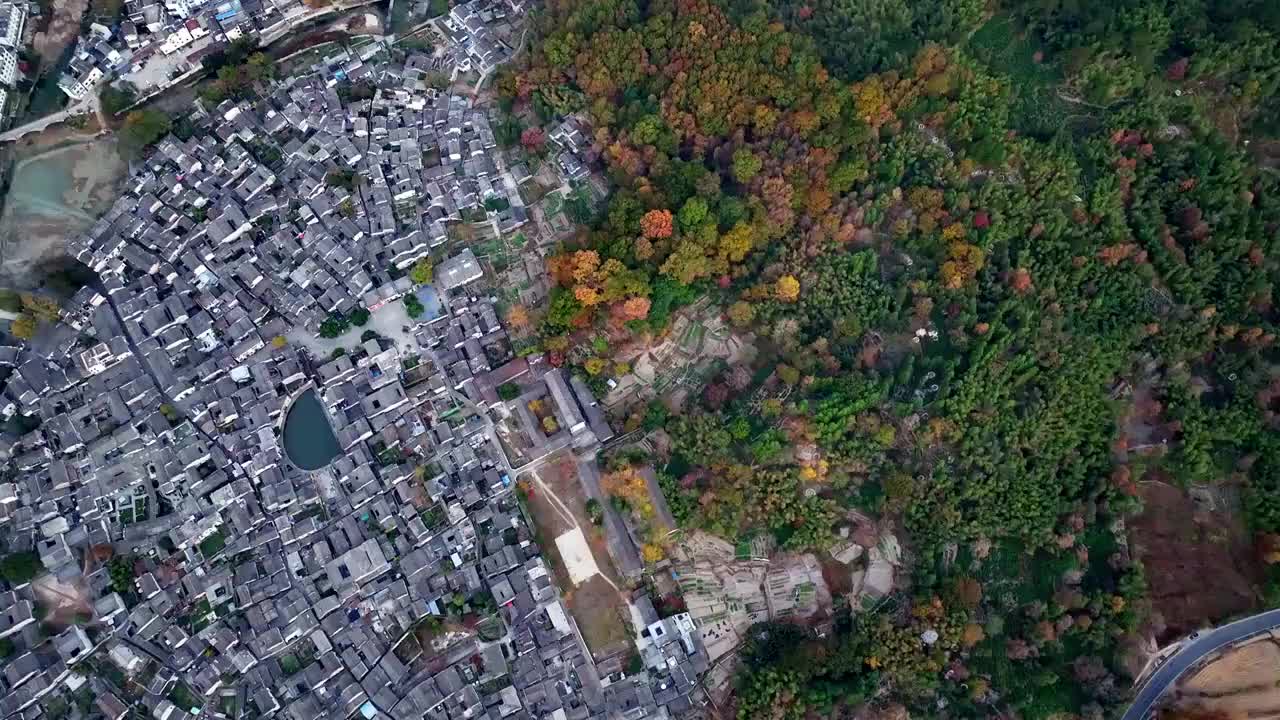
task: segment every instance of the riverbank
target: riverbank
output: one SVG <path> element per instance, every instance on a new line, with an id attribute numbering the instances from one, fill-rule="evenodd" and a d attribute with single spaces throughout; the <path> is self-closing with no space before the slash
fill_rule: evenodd
<path id="1" fill-rule="evenodd" d="M 18 137 L 0 149 L 0 167 L 4 167 L 4 194 L 0 201 L 0 286 L 29 291 L 43 285 L 49 272 L 59 272 L 69 259 L 65 253 L 66 240 L 88 228 L 112 202 L 120 180 L 128 171 L 127 164 L 117 156 L 115 143 L 101 140 L 109 132 L 95 112 L 69 120 L 63 120 Z M 316 35 L 333 35 L 345 38 L 382 32 L 386 19 L 374 0 L 350 0 L 299 17 L 262 44 L 265 51 L 281 51 L 309 44 Z M 198 67 L 143 96 L 133 107 L 154 106 L 173 112 L 188 108 L 205 76 L 203 68 Z"/>
<path id="2" fill-rule="evenodd" d="M 49 272 L 59 271 L 67 261 L 66 246 L 69 239 L 89 228 L 96 219 L 110 207 L 128 170 L 127 163 L 119 156 L 114 143 L 96 134 L 84 135 L 81 130 L 64 129 L 28 141 L 24 140 L 8 151 L 8 187 L 0 213 L 0 287 L 30 290 L 42 287 Z"/>

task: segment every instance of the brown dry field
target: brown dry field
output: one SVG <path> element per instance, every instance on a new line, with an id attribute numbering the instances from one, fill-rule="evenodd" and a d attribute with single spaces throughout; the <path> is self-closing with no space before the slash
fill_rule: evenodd
<path id="1" fill-rule="evenodd" d="M 31 586 L 38 604 L 49 610 L 43 621 L 60 628 L 73 624 L 80 617 L 93 617 L 94 610 L 91 598 L 92 593 L 83 577 L 78 575 L 72 582 L 64 582 L 49 574 L 44 574 L 32 582 Z"/>
<path id="2" fill-rule="evenodd" d="M 554 541 L 557 536 L 572 529 L 575 525 L 565 517 L 560 505 L 551 499 L 544 487 L 534 483 L 529 508 L 538 529 L 543 551 L 554 566 L 556 578 L 570 612 L 575 619 L 593 656 L 598 660 L 624 652 L 630 648 L 629 611 L 624 600 L 609 582 L 618 583 L 618 577 L 608 554 L 603 530 L 589 522 L 585 508 L 587 496 L 578 475 L 573 456 L 568 452 L 537 469 L 539 481 L 552 491 L 574 518 L 587 540 L 598 568 L 610 579 L 597 575 L 575 587 L 570 581 Z"/>
<path id="3" fill-rule="evenodd" d="M 1183 490 L 1163 482 L 1151 482 L 1140 485 L 1144 511 L 1130 526 L 1133 546 L 1145 567 L 1152 607 L 1163 619 L 1165 626 L 1156 640 L 1163 642 L 1254 608 L 1258 604 L 1254 588 L 1261 577 L 1250 539 L 1240 519 L 1222 512 L 1201 511 Z"/>
<path id="4" fill-rule="evenodd" d="M 627 651 L 630 644 L 628 610 L 615 590 L 603 577 L 597 575 L 577 587 L 565 592 L 565 601 L 580 629 L 594 658 L 598 660 Z"/>
<path id="5" fill-rule="evenodd" d="M 545 483 L 572 511 L 575 505 L 585 502 L 585 493 L 578 477 L 576 463 L 572 454 L 567 451 L 561 451 L 541 465 L 536 472 L 540 480 Z"/>
<path id="6" fill-rule="evenodd" d="M 555 538 L 573 528 L 573 524 L 564 514 L 557 503 L 550 497 L 544 488 L 531 482 L 528 488 L 528 507 L 544 544 L 550 547 L 543 547 L 544 552 L 555 549 Z"/>

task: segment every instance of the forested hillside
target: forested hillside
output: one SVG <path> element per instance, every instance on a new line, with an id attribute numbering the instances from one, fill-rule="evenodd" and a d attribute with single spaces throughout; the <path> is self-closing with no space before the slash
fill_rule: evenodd
<path id="1" fill-rule="evenodd" d="M 594 127 L 594 146 L 615 188 L 606 206 L 550 264 L 557 286 L 541 321 L 540 346 L 596 383 L 620 372 L 609 350 L 659 339 L 677 308 L 709 295 L 742 332 L 754 332 L 767 363 L 757 372 L 729 369 L 679 414 L 656 406 L 629 419 L 630 427 L 665 427 L 675 445 L 663 484 L 678 521 L 731 538 L 768 530 L 788 549 L 823 549 L 831 544 L 848 508 L 898 522 L 913 561 L 910 587 L 885 607 L 842 614 L 836 637 L 756 647 L 738 698 L 740 718 L 794 718 L 850 711 L 885 686 L 893 700 L 932 716 L 1109 714 L 1126 702 L 1129 684 L 1116 650 L 1148 620 L 1147 585 L 1124 522 L 1141 508 L 1139 485 L 1146 480 L 1238 487 L 1260 553 L 1280 560 L 1280 459 L 1273 288 L 1277 267 L 1280 191 L 1269 155 L 1280 69 L 1280 6 L 1267 0 L 1012 0 L 995 9 L 978 0 L 815 0 L 811 2 L 550 0 L 540 19 L 542 38 L 523 67 L 499 80 L 509 102 L 551 121 L 576 112 Z M 760 385 L 775 399 L 750 401 Z"/>

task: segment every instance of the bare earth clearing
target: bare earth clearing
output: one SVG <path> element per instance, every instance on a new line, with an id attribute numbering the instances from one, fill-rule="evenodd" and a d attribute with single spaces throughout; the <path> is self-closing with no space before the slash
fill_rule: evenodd
<path id="1" fill-rule="evenodd" d="M 1144 510 L 1131 526 L 1135 547 L 1145 566 L 1153 608 L 1164 620 L 1165 627 L 1156 640 L 1163 642 L 1254 608 L 1256 603 L 1253 587 L 1259 578 L 1251 543 L 1238 515 L 1202 509 L 1181 489 L 1162 482 L 1150 482 L 1141 485 Z M 1206 587 L 1216 588 L 1212 593 L 1203 592 Z"/>
<path id="2" fill-rule="evenodd" d="M 35 152 L 15 164 L 13 179 L 0 221 L 0 286 L 27 288 L 42 278 L 41 268 L 65 259 L 67 240 L 90 227 L 98 215 L 110 206 L 117 192 L 117 184 L 128 169 L 111 142 L 84 141 Z"/>
<path id="3" fill-rule="evenodd" d="M 41 56 L 43 68 L 49 68 L 56 63 L 66 48 L 79 34 L 82 18 L 89 5 L 89 0 L 52 0 L 51 5 L 52 18 L 44 31 L 36 33 L 33 39 L 34 50 Z"/>
<path id="4" fill-rule="evenodd" d="M 1177 689 L 1179 706 L 1196 707 L 1225 716 L 1256 719 L 1280 717 L 1280 687 L 1276 687 L 1280 674 L 1280 645 L 1276 637 L 1267 637 L 1228 652 L 1194 675 L 1180 683 Z"/>
<path id="5" fill-rule="evenodd" d="M 73 624 L 79 618 L 92 617 L 94 611 L 90 598 L 92 594 L 82 576 L 77 576 L 78 583 L 63 582 L 53 575 L 45 574 L 33 581 L 32 587 L 38 603 L 49 610 L 44 621 L 59 627 Z"/>
<path id="6" fill-rule="evenodd" d="M 558 461 L 548 462 L 537 471 L 538 480 L 533 485 L 530 493 L 529 508 L 542 539 L 550 542 L 539 542 L 554 564 L 558 583 L 564 590 L 564 599 L 596 660 L 618 655 L 628 650 L 630 637 L 628 621 L 629 611 L 625 599 L 620 592 L 618 578 L 609 558 L 602 529 L 589 523 L 585 507 L 587 497 L 578 476 L 572 456 L 566 452 Z M 578 556 L 589 553 L 590 561 Z"/>

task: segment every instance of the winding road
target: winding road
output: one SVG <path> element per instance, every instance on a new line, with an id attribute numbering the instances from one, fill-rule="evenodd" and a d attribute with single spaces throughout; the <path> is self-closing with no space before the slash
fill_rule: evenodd
<path id="1" fill-rule="evenodd" d="M 1208 655 L 1266 631 L 1280 628 L 1280 609 L 1265 612 L 1227 624 L 1211 630 L 1201 631 L 1195 639 L 1187 641 L 1177 652 L 1163 661 L 1141 686 L 1133 703 L 1123 716 L 1122 720 L 1144 720 L 1149 717 L 1158 700 L 1169 690 L 1180 677 Z"/>

